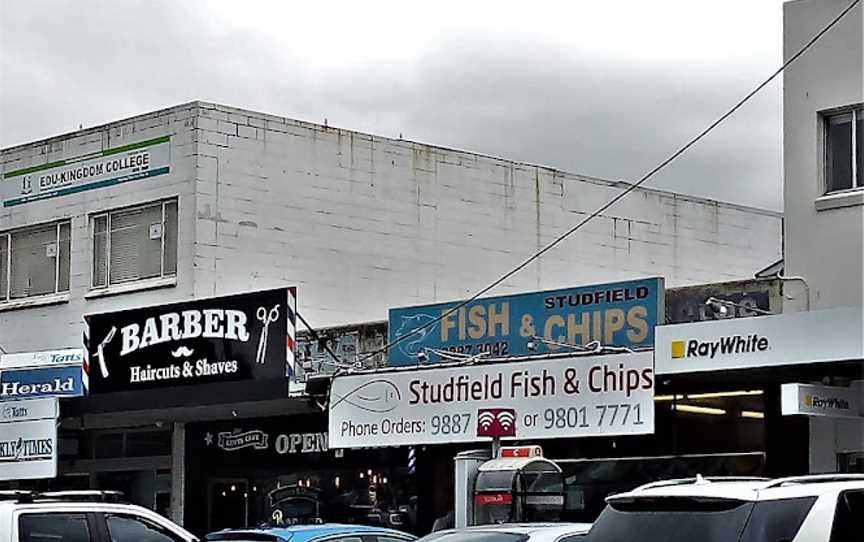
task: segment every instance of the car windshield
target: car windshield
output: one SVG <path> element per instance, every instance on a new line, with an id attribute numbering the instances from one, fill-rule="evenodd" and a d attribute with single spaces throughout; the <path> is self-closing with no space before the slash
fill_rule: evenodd
<path id="1" fill-rule="evenodd" d="M 528 539 L 527 535 L 517 533 L 507 532 L 475 530 L 469 530 L 467 531 L 448 531 L 433 533 L 422 538 L 417 542 L 524 542 Z"/>
<path id="2" fill-rule="evenodd" d="M 586 542 L 609 542 L 625 540 L 629 542 L 763 542 L 767 540 L 792 540 L 815 502 L 815 498 L 798 498 L 759 502 L 725 499 L 663 497 L 659 498 L 643 498 L 613 502 L 600 515 L 586 538 Z"/>

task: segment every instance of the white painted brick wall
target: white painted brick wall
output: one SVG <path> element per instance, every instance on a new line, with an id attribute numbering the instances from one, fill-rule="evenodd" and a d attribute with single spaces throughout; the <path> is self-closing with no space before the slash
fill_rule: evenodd
<path id="1" fill-rule="evenodd" d="M 481 287 L 569 228 L 622 189 L 610 183 L 510 161 L 351 132 L 203 103 L 201 109 L 202 153 L 215 158 L 198 172 L 199 200 L 209 211 L 205 223 L 216 213 L 222 219 L 213 229 L 217 238 L 196 245 L 196 294 L 201 295 L 292 283 L 300 286 L 300 310 L 317 327 L 385 318 L 388 307 L 461 298 Z M 509 280 L 497 292 L 505 293 L 663 274 L 673 286 L 749 277 L 780 257 L 781 219 L 777 214 L 650 190 L 639 190 L 593 222 L 534 265 Z M 225 145 L 213 139 L 222 133 L 228 137 Z M 224 123 L 237 121 L 236 134 Z"/>
<path id="2" fill-rule="evenodd" d="M 2 167 L 7 170 L 164 135 L 172 134 L 172 174 L 0 211 L 0 230 L 61 217 L 73 217 L 71 301 L 62 305 L 0 312 L 0 344 L 10 352 L 78 345 L 81 337 L 81 314 L 291 284 L 299 285 L 300 310 L 315 327 L 386 319 L 388 307 L 463 298 L 530 255 L 623 189 L 608 182 L 500 159 L 367 135 L 205 103 L 194 103 L 31 145 L 2 150 Z M 781 222 L 778 214 L 642 189 L 634 193 L 536 263 L 501 286 L 497 293 L 535 290 L 655 275 L 665 275 L 670 286 L 743 278 L 779 259 Z M 90 279 L 90 245 L 87 216 L 98 211 L 177 195 L 181 201 L 178 287 L 84 301 Z"/>

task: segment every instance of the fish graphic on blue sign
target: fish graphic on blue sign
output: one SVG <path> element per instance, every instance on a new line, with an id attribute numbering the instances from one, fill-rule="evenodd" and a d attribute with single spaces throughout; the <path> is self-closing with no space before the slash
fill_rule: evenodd
<path id="1" fill-rule="evenodd" d="M 403 354 L 414 357 L 421 351 L 425 339 L 437 328 L 438 324 L 431 325 L 435 318 L 426 314 L 414 314 L 416 315 L 402 317 L 401 325 L 396 332 L 396 337 L 401 337 L 412 333 L 412 337 L 400 343 L 399 348 Z"/>

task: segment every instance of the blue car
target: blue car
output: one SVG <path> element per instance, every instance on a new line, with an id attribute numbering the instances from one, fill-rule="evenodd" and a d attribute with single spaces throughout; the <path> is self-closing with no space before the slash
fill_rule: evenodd
<path id="1" fill-rule="evenodd" d="M 354 525 L 330 524 L 319 524 L 317 525 L 300 525 L 281 527 L 248 529 L 226 530 L 210 534 L 205 537 L 205 541 L 264 542 L 412 542 L 416 540 L 415 536 L 391 529 Z"/>

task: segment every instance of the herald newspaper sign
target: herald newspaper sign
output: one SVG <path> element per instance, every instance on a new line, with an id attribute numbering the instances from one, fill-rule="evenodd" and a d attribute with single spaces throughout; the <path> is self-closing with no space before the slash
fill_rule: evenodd
<path id="1" fill-rule="evenodd" d="M 477 299 L 454 311 L 460 302 L 453 302 L 391 309 L 389 313 L 389 333 L 390 343 L 409 335 L 389 350 L 389 364 L 393 366 L 412 366 L 418 364 L 418 354 L 424 353 L 428 362 L 442 361 L 441 351 L 470 356 L 486 354 L 493 358 L 530 355 L 567 351 L 553 342 L 581 345 L 596 341 L 604 345 L 625 347 L 633 349 L 650 349 L 654 344 L 654 328 L 664 321 L 664 283 L 662 278 L 647 279 Z M 550 342 L 537 341 L 533 337 L 542 337 Z"/>
<path id="2" fill-rule="evenodd" d="M 348 448 L 473 442 L 487 439 L 483 435 L 524 439 L 649 434 L 654 430 L 654 392 L 653 357 L 651 352 L 625 354 L 552 358 L 539 361 L 504 363 L 381 372 L 335 377 L 331 385 L 329 407 L 330 448 Z"/>

